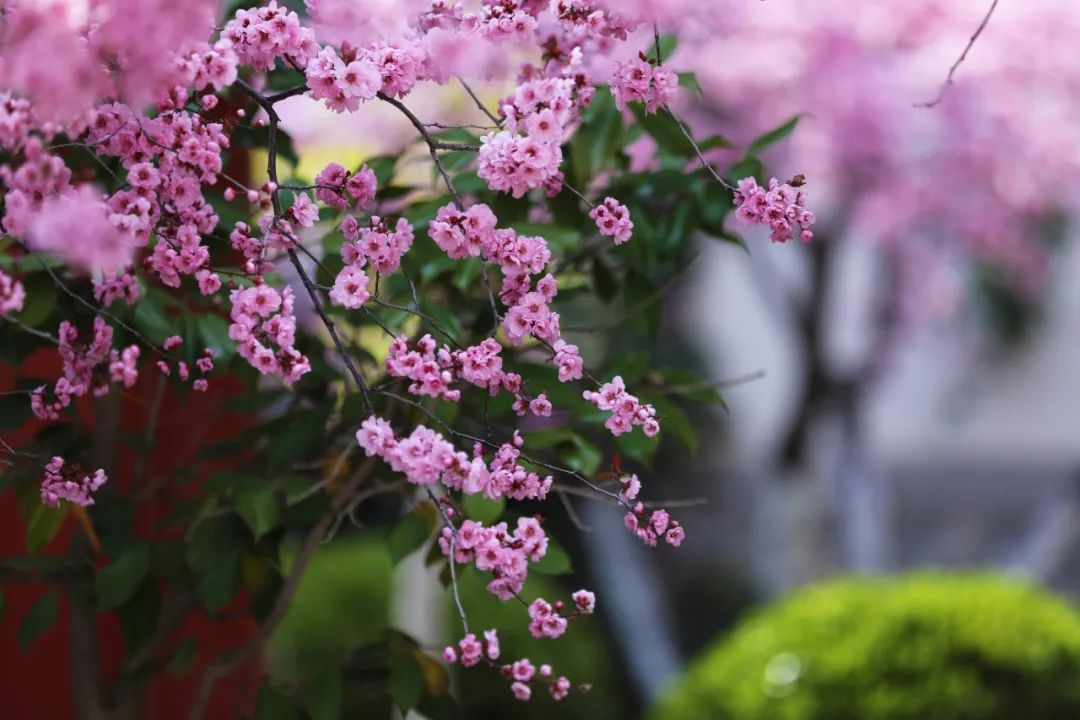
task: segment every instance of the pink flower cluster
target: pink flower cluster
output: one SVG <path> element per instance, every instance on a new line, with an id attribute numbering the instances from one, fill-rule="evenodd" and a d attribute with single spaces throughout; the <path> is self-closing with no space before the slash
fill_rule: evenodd
<path id="1" fill-rule="evenodd" d="M 519 433 L 515 431 L 512 442 L 502 444 L 497 448 L 490 464 L 486 478 L 482 476 L 477 479 L 482 481 L 480 485 L 474 485 L 475 490 L 490 498 L 505 496 L 515 500 L 544 500 L 553 483 L 553 479 L 550 475 L 541 477 L 538 473 L 529 471 L 519 463 L 523 441 Z"/>
<path id="2" fill-rule="evenodd" d="M 338 210 L 347 210 L 354 202 L 357 213 L 375 198 L 376 190 L 376 175 L 365 163 L 356 173 L 350 173 L 339 164 L 331 162 L 315 178 L 316 189 L 315 193 L 316 199 Z"/>
<path id="3" fill-rule="evenodd" d="M 438 541 L 443 554 L 449 557 L 451 548 L 451 538 L 455 538 L 453 561 L 459 564 L 474 564 L 477 570 L 490 573 L 494 576 L 487 586 L 488 592 L 505 601 L 520 593 L 528 574 L 528 565 L 541 559 L 547 553 L 548 541 L 538 519 L 529 517 L 518 518 L 516 529 L 511 534 L 505 521 L 490 527 L 484 527 L 481 523 L 466 519 L 456 531 L 448 527 L 443 528 Z"/>
<path id="4" fill-rule="evenodd" d="M 472 633 L 466 634 L 459 642 L 457 646 L 449 645 L 444 648 L 441 654 L 443 660 L 450 664 L 459 662 L 464 667 L 472 667 L 484 662 L 493 667 L 498 667 L 503 675 L 512 681 L 511 691 L 517 699 L 524 701 L 530 699 L 532 691 L 531 684 L 538 681 L 547 681 L 551 695 L 557 701 L 567 696 L 572 686 L 568 678 L 561 676 L 552 679 L 553 671 L 550 665 L 544 664 L 537 667 L 526 657 L 500 666 L 494 665 L 502 653 L 496 629 L 484 631 L 482 641 Z"/>
<path id="5" fill-rule="evenodd" d="M 334 284 L 328 294 L 330 301 L 334 304 L 350 309 L 360 308 L 371 296 L 367 288 L 369 279 L 363 269 L 363 262 L 354 264 L 345 265 L 335 278 Z"/>
<path id="6" fill-rule="evenodd" d="M 388 421 L 373 415 L 364 421 L 356 434 L 357 441 L 368 457 L 377 456 L 383 459 L 394 471 L 403 473 L 409 482 L 420 485 L 433 485 L 441 480 L 444 484 L 475 493 L 486 480 L 488 472 L 482 457 L 469 458 L 467 454 L 456 450 L 453 445 L 437 432 L 422 425 L 416 427 L 408 437 L 398 439 Z"/>
<path id="7" fill-rule="evenodd" d="M 663 509 L 658 509 L 649 514 L 642 503 L 638 502 L 631 511 L 626 514 L 624 520 L 626 527 L 647 545 L 654 548 L 661 537 L 669 544 L 678 548 L 685 538 L 685 532 L 679 522 L 670 518 L 669 513 Z"/>
<path id="8" fill-rule="evenodd" d="M 553 481 L 552 476 L 540 477 L 537 473 L 528 471 L 518 463 L 523 442 L 519 433 L 515 432 L 512 442 L 499 445 L 490 463 L 484 462 L 482 446 L 478 443 L 474 446 L 472 459 L 464 451 L 459 451 L 439 433 L 418 425 L 407 438 L 398 439 L 388 421 L 371 415 L 362 424 L 356 435 L 358 443 L 368 456 L 380 456 L 394 471 L 403 473 L 409 482 L 422 485 L 430 485 L 441 481 L 447 488 L 467 494 L 481 493 L 492 499 L 504 496 L 517 500 L 544 499 Z"/>
<path id="9" fill-rule="evenodd" d="M 313 30 L 302 26 L 298 15 L 284 7 L 280 7 L 275 0 L 262 7 L 237 10 L 234 18 L 227 23 L 222 32 L 222 38 L 229 42 L 241 63 L 250 65 L 257 70 L 271 70 L 279 57 L 295 67 L 304 67 L 319 50 Z"/>
<path id="10" fill-rule="evenodd" d="M 580 379 L 583 374 L 583 361 L 580 356 L 578 346 L 571 344 L 567 344 L 564 340 L 560 339 L 553 344 L 553 363 L 558 367 L 558 378 L 562 383 Z"/>
<path id="11" fill-rule="evenodd" d="M 809 242 L 814 238 L 810 228 L 815 220 L 814 213 L 806 209 L 806 193 L 793 187 L 787 183 L 781 183 L 775 178 L 770 179 L 767 188 L 762 188 L 752 176 L 738 181 L 738 189 L 734 194 L 735 201 L 738 206 L 735 214 L 746 225 L 763 224 L 770 228 L 772 242 L 784 242 L 796 236 L 803 242 Z"/>
<path id="12" fill-rule="evenodd" d="M 60 500 L 66 500 L 76 505 L 86 507 L 95 504 L 91 494 L 107 482 L 107 477 L 103 469 L 98 469 L 91 475 L 87 475 L 79 466 L 68 463 L 62 457 L 54 456 L 46 466 L 40 488 L 40 498 L 47 507 L 58 507 Z"/>
<path id="13" fill-rule="evenodd" d="M 196 368 L 201 375 L 205 375 L 213 370 L 213 359 L 216 354 L 211 348 L 205 348 L 201 357 L 196 360 Z M 185 382 L 191 379 L 191 371 L 186 361 L 175 361 L 175 367 L 178 378 Z M 170 351 L 180 346 L 184 342 L 180 336 L 175 335 L 166 339 L 162 346 L 165 351 Z M 208 381 L 203 377 L 192 380 L 192 386 L 195 391 L 204 392 L 208 389 Z M 168 376 L 172 374 L 173 366 L 164 360 L 158 360 L 156 366 L 163 375 Z"/>
<path id="14" fill-rule="evenodd" d="M 512 95 L 502 101 L 499 110 L 505 118 L 505 127 L 512 132 L 524 131 L 526 135 L 543 142 L 561 143 L 566 131 L 577 118 L 578 109 L 588 104 L 594 90 L 588 85 L 579 89 L 575 79 L 559 77 L 537 77 L 520 83 Z"/>
<path id="15" fill-rule="evenodd" d="M 294 301 L 292 290 L 287 287 L 280 292 L 265 283 L 234 290 L 230 293 L 231 307 L 229 333 L 230 338 L 237 342 L 237 353 L 263 374 L 279 375 L 288 386 L 311 370 L 309 360 L 294 347 L 295 342 L 296 322 L 293 305 Z"/>
<path id="16" fill-rule="evenodd" d="M 556 0 L 552 4 L 552 8 L 565 32 L 580 44 L 585 44 L 584 39 L 591 37 L 611 37 L 621 40 L 626 40 L 629 32 L 636 28 L 637 23 L 633 23 L 612 10 L 603 8 L 597 0 Z"/>
<path id="17" fill-rule="evenodd" d="M 12 313 L 19 312 L 23 307 L 25 299 L 25 290 L 23 284 L 0 269 L 0 315 L 8 315 Z"/>
<path id="18" fill-rule="evenodd" d="M 378 66 L 365 55 L 360 56 L 347 63 L 331 48 L 324 48 L 307 64 L 306 73 L 308 86 L 314 99 L 324 100 L 328 108 L 336 112 L 356 112 L 361 102 L 370 100 L 375 97 L 382 85 L 382 78 Z"/>
<path id="19" fill-rule="evenodd" d="M 71 266 L 82 270 L 114 273 L 123 269 L 132 261 L 135 248 L 145 244 L 145 240 L 137 237 L 128 222 L 129 214 L 110 213 L 100 194 L 89 186 L 82 186 L 73 191 L 47 199 L 42 203 L 30 229 L 30 237 L 33 248 L 55 254 Z"/>
<path id="20" fill-rule="evenodd" d="M 49 420 L 57 419 L 61 410 L 69 405 L 72 397 L 81 397 L 91 392 L 97 397 L 108 393 L 110 380 L 131 388 L 137 378 L 135 363 L 139 354 L 138 346 L 130 346 L 121 353 L 112 349 L 113 329 L 99 316 L 95 316 L 93 323 L 93 335 L 89 342 L 80 340 L 80 334 L 72 323 L 63 320 L 58 329 L 59 351 L 62 362 L 62 374 L 53 387 L 54 401 L 46 402 L 44 385 L 38 387 L 31 393 L 31 409 L 38 418 Z M 107 364 L 103 372 L 98 372 L 99 367 Z"/>
<path id="21" fill-rule="evenodd" d="M 559 139 L 549 140 L 520 135 L 507 131 L 482 135 L 479 153 L 477 173 L 491 189 L 509 193 L 518 199 L 528 191 L 542 186 L 558 173 L 563 157 Z"/>
<path id="22" fill-rule="evenodd" d="M 415 38 L 402 38 L 389 42 L 376 42 L 362 51 L 376 67 L 382 80 L 381 93 L 391 97 L 403 97 L 411 91 L 417 82 L 432 76 L 438 61 L 428 56 L 421 42 Z"/>
<path id="23" fill-rule="evenodd" d="M 56 131 L 53 121 L 69 126 L 76 126 L 83 114 L 101 97 L 122 98 L 137 106 L 157 99 L 182 80 L 174 61 L 176 54 L 206 39 L 213 28 L 213 12 L 217 4 L 209 0 L 197 0 L 182 4 L 164 0 L 96 0 L 92 3 L 57 2 L 4 2 L 4 22 L 0 30 L 0 47 L 4 48 L 4 63 L 0 71 L 0 85 L 23 94 L 33 103 L 36 120 Z"/>
<path id="24" fill-rule="evenodd" d="M 482 6 L 479 15 L 473 22 L 477 22 L 477 28 L 482 36 L 494 41 L 527 41 L 531 39 L 538 25 L 536 17 L 529 11 L 537 4 L 522 0 L 501 0 L 497 2 L 488 2 Z"/>
<path id="25" fill-rule="evenodd" d="M 582 396 L 602 410 L 609 410 L 613 414 L 605 421 L 605 425 L 615 437 L 628 432 L 635 426 L 641 426 L 646 436 L 652 437 L 659 432 L 659 423 L 656 417 L 655 408 L 650 404 L 641 403 L 635 396 L 627 392 L 621 376 L 615 376 L 611 382 L 603 384 L 598 391 L 585 391 Z"/>
<path id="26" fill-rule="evenodd" d="M 656 510 L 649 514 L 643 503 L 635 501 L 641 488 L 641 484 L 636 474 L 630 474 L 619 477 L 620 487 L 618 491 L 619 500 L 623 505 L 631 508 L 624 518 L 625 526 L 649 546 L 655 547 L 661 537 L 669 544 L 676 547 L 682 544 L 686 533 L 677 520 L 671 520 L 669 513 L 663 509 Z"/>
<path id="27" fill-rule="evenodd" d="M 100 155 L 119 157 L 127 169 L 130 188 L 114 193 L 107 202 L 111 222 L 136 238 L 135 247 L 146 245 L 153 233 L 158 236 L 152 254 L 144 259 L 144 266 L 170 287 L 179 287 L 183 275 L 194 276 L 202 294 L 213 294 L 221 287 L 220 279 L 210 268 L 209 252 L 201 242 L 201 237 L 214 231 L 220 218 L 203 195 L 202 186 L 216 183 L 222 169 L 221 152 L 230 144 L 222 125 L 206 121 L 196 113 L 180 109 L 163 111 L 153 118 L 138 117 L 127 105 L 111 104 L 95 108 L 87 128 L 85 141 L 93 144 Z M 175 99 L 182 106 L 182 96 Z M 117 263 L 119 272 L 123 264 Z"/>
<path id="28" fill-rule="evenodd" d="M 463 667 L 471 667 L 476 665 L 486 658 L 490 662 L 498 659 L 501 653 L 499 638 L 495 629 L 484 631 L 484 639 L 482 643 L 473 633 L 466 634 L 458 644 L 458 649 L 451 645 L 444 648 L 442 658 L 448 663 L 460 662 Z"/>
<path id="29" fill-rule="evenodd" d="M 529 631 L 535 638 L 556 638 L 565 633 L 569 622 L 560 613 L 562 602 L 556 603 L 556 608 L 542 598 L 537 598 L 528 607 L 528 613 L 530 618 Z"/>
<path id="30" fill-rule="evenodd" d="M 528 336 L 536 337 L 553 348 L 553 362 L 559 369 L 559 381 L 566 382 L 582 377 L 583 364 L 576 345 L 568 344 L 560 337 L 559 315 L 550 309 L 550 303 L 557 293 L 557 282 L 550 273 L 537 281 L 533 290 L 532 277 L 544 271 L 552 255 L 544 238 L 519 235 L 511 229 L 496 229 L 497 220 L 490 208 L 483 204 L 476 204 L 463 211 L 449 203 L 439 210 L 429 226 L 429 234 L 436 244 L 453 259 L 481 256 L 486 261 L 500 264 L 504 277 L 500 297 L 509 308 L 502 325 L 508 340 L 516 344 Z"/>
<path id="31" fill-rule="evenodd" d="M 140 288 L 137 280 L 131 268 L 127 268 L 123 271 L 115 274 L 107 274 L 93 280 L 94 296 L 99 302 L 106 306 L 118 300 L 122 300 L 130 306 L 134 306 L 140 296 Z"/>
<path id="32" fill-rule="evenodd" d="M 653 113 L 673 100 L 678 86 L 678 76 L 663 66 L 654 67 L 642 57 L 617 64 L 610 84 L 616 107 L 621 110 L 625 109 L 629 102 L 646 102 L 646 112 Z"/>
<path id="33" fill-rule="evenodd" d="M 497 220 L 494 214 L 487 205 L 480 203 L 475 204 L 463 211 L 452 203 L 439 209 L 435 217 L 429 224 L 429 235 L 436 245 L 452 259 L 462 259 L 468 257 L 478 257 L 483 253 L 486 259 L 493 253 Z"/>
<path id="34" fill-rule="evenodd" d="M 589 212 L 589 217 L 594 220 L 600 233 L 605 236 L 612 236 L 616 245 L 621 245 L 630 239 L 634 225 L 630 218 L 629 210 L 613 198 L 607 197 L 603 203 L 596 206 Z"/>
<path id="35" fill-rule="evenodd" d="M 417 341 L 415 350 L 409 347 L 408 339 L 404 336 L 399 336 L 392 342 L 385 360 L 385 366 L 390 376 L 407 378 L 413 381 L 408 388 L 409 392 L 416 395 L 433 397 L 453 402 L 460 400 L 461 391 L 451 387 L 454 380 L 454 360 L 450 351 L 445 348 L 436 351 L 437 344 L 432 337 L 426 334 Z M 502 360 L 497 353 L 500 348 L 495 341 L 496 352 L 493 356 L 493 364 L 497 364 L 497 373 L 501 375 Z"/>
<path id="36" fill-rule="evenodd" d="M 368 227 L 360 227 L 353 216 L 348 216 L 342 223 L 341 229 L 347 242 L 342 249 L 342 257 L 346 264 L 363 266 L 366 261 L 378 274 L 389 274 L 397 270 L 404 255 L 411 247 L 414 239 L 413 226 L 404 218 L 399 218 L 392 230 L 386 220 L 378 216 L 371 216 Z"/>

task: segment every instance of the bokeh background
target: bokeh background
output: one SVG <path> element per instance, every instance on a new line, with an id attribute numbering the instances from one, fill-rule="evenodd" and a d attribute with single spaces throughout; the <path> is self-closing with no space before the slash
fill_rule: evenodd
<path id="1" fill-rule="evenodd" d="M 1080 245 L 1076 241 L 1080 204 L 1080 0 L 1001 0 L 948 85 L 949 70 L 985 18 L 992 0 L 648 0 L 684 9 L 679 41 L 666 63 L 698 79 L 681 90 L 676 109 L 699 137 L 722 136 L 706 154 L 719 168 L 729 168 L 761 132 L 795 122 L 794 132 L 763 154 L 767 172 L 783 180 L 803 173 L 816 219 L 814 243 L 773 245 L 764 232 L 730 225 L 742 244 L 701 236 L 692 268 L 665 285 L 661 340 L 633 350 L 645 363 L 678 356 L 724 394 L 726 407 L 695 411 L 697 450 L 670 443 L 647 474 L 650 492 L 675 510 L 689 537 L 681 548 L 646 548 L 623 528 L 619 512 L 577 500 L 574 515 L 553 511 L 550 529 L 568 551 L 550 561 L 566 572 L 529 577 L 533 595 L 564 596 L 582 586 L 597 591 L 598 614 L 580 622 L 557 644 L 510 636 L 514 649 L 594 687 L 556 708 L 562 718 L 712 718 L 738 720 L 872 720 L 877 716 L 853 700 L 863 692 L 883 718 L 1014 718 L 1021 707 L 1046 718 L 1080 717 L 1080 698 L 1055 705 L 1053 688 L 1080 688 L 1080 625 L 1072 605 L 1080 596 L 1080 317 Z M 359 526 L 318 552 L 265 661 L 277 678 L 299 677 L 311 658 L 343 658 L 346 717 L 394 717 L 364 646 L 398 629 L 434 652 L 453 637 L 449 597 L 421 550 L 398 562 L 384 532 Z M 331 159 L 351 167 L 369 156 L 405 151 L 415 132 L 390 106 L 376 105 L 344 118 L 297 97 L 279 106 L 300 158 L 295 176 L 311 177 Z M 517 703 L 497 676 L 467 671 L 451 678 L 468 718 L 551 718 L 550 702 Z M 418 117 L 452 123 L 484 122 L 470 99 L 454 87 L 417 89 L 409 104 Z M 858 669 L 881 666 L 913 687 L 930 675 L 953 713 L 880 694 Z M 478 576 L 464 574 L 464 603 L 484 627 L 520 625 L 520 614 L 487 595 Z M 839 637 L 846 655 L 831 665 L 833 700 L 768 707 L 792 697 Z M 708 705 L 678 705 L 696 694 L 680 681 L 688 671 L 737 687 L 741 716 Z M 619 351 L 620 317 L 588 317 L 565 323 L 600 329 L 569 334 L 592 356 Z M 817 587 L 823 581 L 849 575 L 902 576 L 902 581 Z M 513 85 L 502 80 L 473 84 L 489 107 Z M 631 148 L 639 167 L 655 162 L 650 138 L 644 137 Z M 775 629 L 757 613 L 779 601 L 789 614 Z M 960 653 L 922 641 L 924 634 L 963 638 Z M 729 641 L 742 655 L 713 665 L 711 653 Z M 425 183 L 431 167 L 414 144 L 414 174 Z M 1012 692 L 1035 676 L 1043 693 Z M 1051 598 L 1011 579 L 1049 588 Z"/>
<path id="2" fill-rule="evenodd" d="M 1072 0 L 1001 2 L 947 87 L 945 77 L 990 7 L 986 0 L 914 0 L 896 3 L 713 0 L 691 3 L 671 65 L 697 74 L 701 90 L 683 89 L 679 111 L 702 137 L 720 132 L 734 148 L 709 151 L 718 166 L 730 165 L 751 138 L 798 116 L 796 132 L 766 155 L 768 172 L 784 179 L 803 172 L 818 221 L 812 246 L 770 245 L 765 234 L 732 226 L 746 248 L 703 237 L 692 269 L 665 288 L 664 350 L 693 357 L 726 397 L 727 409 L 694 417 L 702 437 L 698 453 L 663 457 L 649 478 L 665 499 L 690 501 L 679 511 L 691 539 L 677 552 L 650 552 L 623 531 L 618 514 L 582 503 L 580 528 L 560 528 L 579 565 L 548 582 L 596 587 L 603 612 L 570 634 L 558 658 L 568 672 L 595 682 L 588 698 L 559 709 L 569 717 L 638 717 L 703 652 L 755 608 L 809 583 L 845 573 L 891 574 L 915 568 L 980 569 L 1031 579 L 1075 599 L 1080 591 L 1080 388 L 1072 376 L 1080 361 L 1080 250 L 1074 240 L 1080 197 L 1080 69 L 1069 39 L 1080 30 L 1080 6 Z M 394 569 L 360 540 L 309 583 L 280 639 L 281 645 L 338 641 L 358 597 L 384 610 L 377 618 L 438 644 L 446 624 L 442 593 L 417 556 Z M 305 162 L 316 168 L 344 148 L 360 157 L 404 146 L 411 131 L 383 107 L 342 120 L 297 101 L 286 121 Z M 542 717 L 551 709 L 511 704 L 499 684 L 465 674 L 458 681 L 474 717 Z M 420 116 L 449 112 L 465 123 L 476 111 L 456 93 L 432 92 L 415 101 Z M 652 161 L 648 138 L 634 148 L 639 163 Z M 479 88 L 489 102 L 503 90 L 496 82 Z M 361 636 L 373 615 L 364 615 L 352 631 Z"/>

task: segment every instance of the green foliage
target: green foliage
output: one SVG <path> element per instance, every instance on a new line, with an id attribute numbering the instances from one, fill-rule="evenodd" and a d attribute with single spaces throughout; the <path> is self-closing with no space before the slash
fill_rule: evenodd
<path id="1" fill-rule="evenodd" d="M 722 720 L 1058 720 L 1080 716 L 1080 616 L 1066 601 L 1019 580 L 984 574 L 917 573 L 895 578 L 842 579 L 811 586 L 755 614 L 696 661 L 685 676 L 673 685 L 649 717 L 657 720 L 672 718 Z"/>
<path id="2" fill-rule="evenodd" d="M 59 612 L 59 594 L 55 591 L 50 591 L 39 598 L 27 611 L 21 621 L 18 631 L 18 641 L 23 652 L 27 651 L 40 635 L 50 628 L 56 620 Z"/>
<path id="3" fill-rule="evenodd" d="M 502 602 L 486 591 L 486 584 L 490 578 L 469 568 L 459 575 L 462 602 L 471 609 L 470 630 L 477 632 L 491 627 L 498 628 L 501 647 L 500 662 L 510 662 L 526 656 L 535 664 L 550 663 L 556 674 L 564 674 L 575 683 L 588 683 L 592 688 L 583 694 L 575 687 L 570 696 L 559 702 L 553 701 L 542 687 L 535 688 L 533 698 L 526 703 L 516 700 L 509 689 L 510 682 L 495 669 L 475 668 L 456 670 L 456 680 L 460 688 L 456 693 L 462 706 L 457 718 L 513 718 L 517 720 L 623 720 L 634 717 L 624 695 L 620 693 L 620 669 L 611 648 L 612 639 L 605 634 L 605 624 L 600 616 L 587 616 L 574 621 L 569 631 L 557 641 L 533 638 L 528 632 L 522 619 L 526 609 L 516 602 Z M 580 581 L 571 576 L 530 574 L 526 587 L 526 600 L 542 597 L 552 600 L 564 598 L 581 587 Z M 446 600 L 447 616 L 459 637 L 460 628 L 449 591 Z M 474 617 L 482 619 L 480 626 L 475 626 Z"/>

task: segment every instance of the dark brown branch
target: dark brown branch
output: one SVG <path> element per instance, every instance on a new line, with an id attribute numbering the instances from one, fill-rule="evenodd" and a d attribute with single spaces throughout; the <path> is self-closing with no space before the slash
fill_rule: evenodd
<path id="1" fill-rule="evenodd" d="M 497 116 L 488 110 L 465 80 L 460 77 L 457 78 L 459 82 L 476 105 L 497 127 L 501 127 L 502 123 Z"/>

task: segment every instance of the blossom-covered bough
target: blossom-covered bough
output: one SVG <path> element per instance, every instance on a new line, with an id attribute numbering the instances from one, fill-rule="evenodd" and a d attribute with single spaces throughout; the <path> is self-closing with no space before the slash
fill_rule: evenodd
<path id="1" fill-rule="evenodd" d="M 151 440 L 165 386 L 179 393 L 213 391 L 216 373 L 241 377 L 260 413 L 307 425 L 288 431 L 312 438 L 298 451 L 256 421 L 243 452 L 231 445 L 248 476 L 221 479 L 186 521 L 185 542 L 197 543 L 215 524 L 236 516 L 248 526 L 247 555 L 282 575 L 274 586 L 247 588 L 270 597 L 254 639 L 227 653 L 204 673 L 190 716 L 202 716 L 216 683 L 263 647 L 284 619 L 311 556 L 367 499 L 392 493 L 438 511 L 434 545 L 444 558 L 463 639 L 441 653 L 445 662 L 497 667 L 522 701 L 542 686 L 558 701 L 573 690 L 570 678 L 525 657 L 502 665 L 496 629 L 477 640 L 457 584 L 460 572 L 477 572 L 498 599 L 522 604 L 521 623 L 535 639 L 560 637 L 573 619 L 594 612 L 596 597 L 585 589 L 562 601 L 529 596 L 527 578 L 550 548 L 543 517 L 525 504 L 556 494 L 575 523 L 570 495 L 585 495 L 623 507 L 626 528 L 649 546 L 682 544 L 685 528 L 662 507 L 642 500 L 639 475 L 622 469 L 622 454 L 646 466 L 667 423 L 691 446 L 694 434 L 682 409 L 670 399 L 687 374 L 607 360 L 593 367 L 581 345 L 603 348 L 588 334 L 563 330 L 563 317 L 591 295 L 608 302 L 627 294 L 625 323 L 656 334 L 663 277 L 683 269 L 695 231 L 722 235 L 725 215 L 738 203 L 741 220 L 768 225 L 775 241 L 812 239 L 804 191 L 787 183 L 724 179 L 671 108 L 681 79 L 663 63 L 661 27 L 677 30 L 681 14 L 664 3 L 587 0 L 486 0 L 474 9 L 440 0 L 351 15 L 350 3 L 308 0 L 308 18 L 276 3 L 240 8 L 216 30 L 210 17 L 216 4 L 100 0 L 79 17 L 68 3 L 3 2 L 0 132 L 4 243 L 0 273 L 0 315 L 5 333 L 57 347 L 60 374 L 11 394 L 43 423 L 76 423 L 76 406 L 136 391 L 149 372 L 159 387 L 147 421 Z M 332 161 L 310 180 L 299 178 L 282 108 L 315 101 L 336 113 L 361 113 L 372 102 L 392 106 L 415 131 L 444 188 L 402 184 L 396 157 L 376 157 L 354 170 Z M 96 501 L 139 503 L 169 481 L 119 492 L 102 468 L 86 470 L 59 451 L 37 462 L 47 435 L 24 452 L 3 443 L 11 462 L 33 467 L 43 504 L 70 503 L 96 544 L 95 524 L 84 509 Z M 455 78 L 483 118 L 479 137 L 470 123 L 424 123 L 405 101 L 423 83 L 446 85 Z M 196 598 L 211 613 L 234 598 L 239 572 L 220 568 L 216 554 L 187 554 Z M 125 682 L 152 667 L 179 626 L 164 615 L 155 631 L 130 649 Z M 519 67 L 512 91 L 491 111 L 463 76 L 490 76 L 510 61 Z M 623 147 L 644 132 L 655 139 L 671 170 L 633 170 Z M 303 541 L 285 573 L 264 538 L 303 528 Z M 286 523 L 287 508 L 321 500 L 315 522 Z M 587 432 L 605 430 L 614 472 L 600 472 L 602 452 Z M 282 459 L 300 471 L 301 491 L 286 490 Z M 247 164 L 265 152 L 265 179 L 252 181 Z M 132 546 L 105 543 L 115 568 Z M 493 506 L 498 513 L 482 520 L 469 508 Z M 344 460 L 357 450 L 367 457 L 353 469 Z M 498 520 L 507 500 L 515 501 L 512 518 Z M 153 582 L 144 562 L 135 586 Z M 305 467 L 329 467 L 324 476 L 302 474 Z M 333 463 L 319 460 L 327 447 L 340 454 Z M 134 596 L 129 592 L 113 604 L 123 612 Z M 228 577 L 220 593 L 206 578 Z"/>

